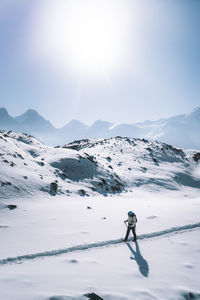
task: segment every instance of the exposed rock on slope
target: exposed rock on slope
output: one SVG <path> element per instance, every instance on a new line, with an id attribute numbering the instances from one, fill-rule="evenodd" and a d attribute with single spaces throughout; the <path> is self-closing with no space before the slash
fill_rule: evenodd
<path id="1" fill-rule="evenodd" d="M 25 195 L 32 195 L 39 192 L 47 192 L 53 195 L 62 193 L 68 195 L 79 194 L 83 196 L 94 195 L 99 193 L 105 195 L 109 193 L 117 193 L 138 187 L 142 187 L 150 189 L 178 189 L 182 186 L 186 186 L 200 188 L 200 183 L 199 178 L 195 177 L 194 172 L 197 167 L 200 155 L 197 151 L 177 149 L 169 145 L 145 140 L 116 137 L 117 138 L 104 139 L 82 140 L 71 143 L 62 147 L 50 147 L 42 144 L 29 135 L 11 132 L 0 131 L 0 198 L 7 198 Z"/>

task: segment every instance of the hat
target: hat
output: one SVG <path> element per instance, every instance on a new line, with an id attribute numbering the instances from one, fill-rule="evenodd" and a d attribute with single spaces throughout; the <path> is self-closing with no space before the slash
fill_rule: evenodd
<path id="1" fill-rule="evenodd" d="M 130 216 L 132 216 L 134 213 L 131 211 L 129 211 L 128 214 Z"/>

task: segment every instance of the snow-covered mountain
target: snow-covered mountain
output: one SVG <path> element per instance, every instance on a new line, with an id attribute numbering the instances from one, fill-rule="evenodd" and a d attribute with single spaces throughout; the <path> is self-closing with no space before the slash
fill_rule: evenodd
<path id="1" fill-rule="evenodd" d="M 15 120 L 25 129 L 31 132 L 49 132 L 55 129 L 52 124 L 37 113 L 37 111 L 30 109 L 20 116 L 16 117 Z"/>
<path id="2" fill-rule="evenodd" d="M 46 143 L 51 144 L 56 144 L 57 140 L 57 129 L 48 121 L 40 115 L 39 115 L 37 111 L 30 109 L 28 110 L 23 114 L 17 117 L 14 117 L 10 116 L 5 108 L 0 108 L 0 129 L 5 130 L 10 130 L 21 133 L 25 133 L 30 134 L 36 137 L 40 140 Z"/>
<path id="3" fill-rule="evenodd" d="M 135 298 L 140 300 L 161 299 L 199 299 L 199 279 L 200 258 L 199 235 L 200 224 L 199 219 L 200 151 L 178 149 L 166 144 L 142 139 L 116 137 L 107 139 L 88 139 L 76 141 L 61 147 L 46 146 L 29 135 L 11 132 L 1 131 L 0 136 L 0 266 L 0 282 L 1 298 L 7 300 L 45 300 L 82 300 L 86 299 L 127 300 Z M 137 241 L 133 244 L 131 235 L 128 243 L 122 242 L 126 232 L 124 221 L 129 210 L 134 210 L 137 216 Z M 18 208 L 11 211 L 11 207 Z"/>
<path id="4" fill-rule="evenodd" d="M 200 149 L 200 106 L 188 114 L 179 115 L 165 119 L 160 119 L 156 121 L 147 121 L 140 123 L 124 124 L 115 124 L 108 122 L 99 120 L 90 126 L 84 124 L 77 120 L 73 120 L 63 127 L 61 128 L 56 128 L 48 121 L 41 116 L 34 110 L 29 110 L 19 117 L 13 118 L 9 115 L 5 108 L 0 108 L 0 129 L 5 130 L 13 130 L 17 132 L 24 132 L 32 135 L 46 144 L 53 145 L 59 145 L 71 142 L 78 139 L 95 138 L 108 138 L 117 136 L 139 138 L 144 138 L 152 140 L 156 140 L 174 145 L 176 147 Z"/>
<path id="5" fill-rule="evenodd" d="M 30 134 L 36 137 L 40 140 L 46 142 L 50 144 L 54 144 L 57 140 L 56 135 L 57 137 L 57 129 L 47 120 L 40 115 L 39 115 L 37 111 L 30 109 L 20 116 L 16 117 L 15 119 L 20 127 L 20 131 L 18 132 L 24 132 L 28 134 Z"/>
<path id="6" fill-rule="evenodd" d="M 79 140 L 61 147 L 46 146 L 27 134 L 19 134 L 12 132 L 0 131 L 0 186 L 1 192 L 0 197 L 7 198 L 25 195 L 33 195 L 39 191 L 42 193 L 73 195 L 71 194 L 79 194 L 83 196 L 99 194 L 104 195 L 118 193 L 142 186 L 151 190 L 164 188 L 174 190 L 178 189 L 182 186 L 200 188 L 200 184 L 197 170 L 200 157 L 200 153 L 193 150 L 187 150 L 178 149 L 166 144 L 141 139 L 125 138 L 120 137 L 105 139 Z"/>
<path id="7" fill-rule="evenodd" d="M 0 108 L 0 128 L 6 130 L 13 130 L 18 131 L 20 129 L 19 126 L 19 125 L 16 120 L 9 115 L 7 110 L 4 108 Z"/>
<path id="8" fill-rule="evenodd" d="M 110 129 L 113 124 L 109 122 L 98 120 L 97 119 L 90 127 L 89 126 L 85 136 L 85 137 L 90 138 L 105 138 L 109 137 L 109 133 Z"/>
<path id="9" fill-rule="evenodd" d="M 164 119 L 151 125 L 152 131 L 146 134 L 146 138 L 159 139 L 157 140 L 172 144 L 178 147 L 193 148 L 200 149 L 200 106 L 188 114 L 176 116 L 168 119 Z"/>
<path id="10" fill-rule="evenodd" d="M 57 144 L 62 144 L 66 142 L 64 142 L 67 138 L 67 142 L 70 141 L 71 141 L 85 137 L 88 129 L 88 126 L 77 120 L 72 120 L 66 125 L 60 129 L 57 129 L 58 137 Z"/>

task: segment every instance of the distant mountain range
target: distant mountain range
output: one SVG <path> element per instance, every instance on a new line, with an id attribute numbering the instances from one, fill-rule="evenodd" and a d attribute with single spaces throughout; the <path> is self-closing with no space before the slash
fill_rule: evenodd
<path id="1" fill-rule="evenodd" d="M 162 119 L 155 121 L 147 121 L 139 123 L 126 124 L 124 123 L 114 124 L 109 122 L 98 120 L 90 126 L 84 124 L 77 120 L 73 120 L 63 127 L 61 128 L 56 128 L 48 121 L 40 115 L 39 115 L 37 111 L 30 109 L 23 114 L 17 117 L 12 117 L 5 108 L 0 108 L 0 129 L 3 130 L 28 133 L 34 136 L 44 143 L 51 145 L 62 145 L 79 139 L 94 138 L 108 138 L 118 136 L 126 137 L 143 138 L 151 140 L 156 140 L 170 144 L 171 144 L 177 147 L 200 149 L 200 107 L 198 107 L 188 114 L 178 115 L 170 118 Z"/>

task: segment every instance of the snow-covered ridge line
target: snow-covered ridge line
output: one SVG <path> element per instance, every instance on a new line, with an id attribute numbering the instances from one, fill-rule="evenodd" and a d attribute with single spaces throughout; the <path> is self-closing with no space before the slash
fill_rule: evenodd
<path id="1" fill-rule="evenodd" d="M 183 187 L 200 188 L 199 171 L 200 152 L 193 150 L 178 149 L 166 144 L 146 140 L 118 137 L 107 139 L 97 139 L 76 141 L 63 147 L 50 147 L 42 144 L 30 136 L 11 132 L 0 132 L 0 181 L 1 193 L 0 198 L 5 199 L 35 195 L 39 193 L 49 193 L 52 197 L 60 194 L 68 196 L 76 195 L 84 197 L 99 195 L 117 194 L 137 188 L 144 188 L 151 191 L 156 189 L 179 190 Z"/>
<path id="2" fill-rule="evenodd" d="M 77 251 L 81 251 L 90 249 L 95 248 L 112 245 L 119 244 L 123 242 L 123 238 L 119 238 L 121 239 L 111 240 L 105 241 L 88 244 L 74 246 L 72 247 L 55 250 L 47 251 L 31 254 L 13 257 L 6 258 L 0 260 L 0 265 L 4 265 L 10 263 L 16 263 L 21 262 L 25 260 L 33 260 L 33 259 L 45 257 L 59 255 Z M 199 223 L 189 224 L 182 226 L 173 227 L 171 228 L 156 232 L 149 233 L 141 235 L 140 235 L 136 238 L 140 240 L 152 238 L 176 233 L 180 233 L 182 232 L 200 228 L 200 221 Z"/>

